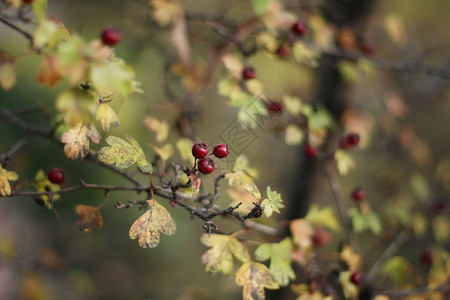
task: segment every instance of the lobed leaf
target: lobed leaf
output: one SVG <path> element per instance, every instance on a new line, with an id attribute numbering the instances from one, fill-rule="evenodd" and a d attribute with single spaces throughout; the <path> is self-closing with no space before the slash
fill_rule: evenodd
<path id="1" fill-rule="evenodd" d="M 102 127 L 105 132 L 107 132 L 110 130 L 110 126 L 117 127 L 120 125 L 120 121 L 115 112 L 109 105 L 105 103 L 101 103 L 98 108 L 96 114 L 96 119 L 100 122 Z"/>
<path id="2" fill-rule="evenodd" d="M 246 262 L 236 271 L 235 280 L 238 286 L 243 286 L 243 300 L 260 300 L 265 299 L 265 294 L 264 289 L 278 289 L 279 286 L 274 277 L 274 276 L 266 266 L 260 263 L 252 262 Z"/>
<path id="3" fill-rule="evenodd" d="M 14 181 L 18 180 L 19 176 L 16 172 L 8 171 L 5 168 L 4 170 L 0 164 L 0 195 L 3 196 L 10 196 L 11 194 L 11 187 L 9 181 Z"/>
<path id="4" fill-rule="evenodd" d="M 151 208 L 148 210 L 132 224 L 129 233 L 130 239 L 138 239 L 138 243 L 140 247 L 145 248 L 149 247 L 154 248 L 157 246 L 160 240 L 160 232 L 167 235 L 174 235 L 176 231 L 176 224 L 169 212 L 164 207 L 154 200 L 149 200 L 150 206 Z"/>
<path id="5" fill-rule="evenodd" d="M 91 231 L 92 228 L 100 229 L 103 224 L 103 219 L 99 207 L 90 206 L 90 205 L 80 204 L 76 206 L 75 211 L 79 216 L 80 214 L 80 219 L 76 223 L 80 230 L 87 232 Z"/>
<path id="6" fill-rule="evenodd" d="M 275 190 L 273 192 L 269 186 L 267 188 L 267 199 L 265 199 L 261 202 L 261 206 L 263 210 L 265 215 L 269 218 L 272 214 L 274 212 L 280 213 L 279 208 L 283 208 L 284 206 L 282 203 L 281 195 L 277 192 Z"/>
<path id="7" fill-rule="evenodd" d="M 332 208 L 330 206 L 326 206 L 322 208 L 315 204 L 313 204 L 308 211 L 308 212 L 305 218 L 309 221 L 314 224 L 320 224 L 336 232 L 339 231 L 339 224 L 336 218 Z"/>
<path id="8" fill-rule="evenodd" d="M 67 157 L 73 159 L 81 159 L 88 155 L 90 148 L 89 143 L 89 139 L 95 143 L 99 143 L 101 137 L 95 126 L 91 123 L 85 124 L 81 123 L 64 133 L 61 138 L 62 143 L 66 144 L 64 147 L 64 151 Z"/>
<path id="9" fill-rule="evenodd" d="M 203 234 L 201 240 L 201 242 L 205 245 L 212 248 L 210 249 L 202 255 L 202 262 L 206 264 L 206 271 L 213 273 L 221 272 L 226 275 L 232 274 L 233 268 L 233 256 L 242 262 L 247 262 L 249 259 L 247 253 L 247 251 L 240 241 L 233 237 L 232 236 L 216 234 Z"/>

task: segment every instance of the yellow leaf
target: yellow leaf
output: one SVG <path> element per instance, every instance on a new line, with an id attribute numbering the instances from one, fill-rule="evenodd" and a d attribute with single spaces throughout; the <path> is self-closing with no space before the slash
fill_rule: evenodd
<path id="1" fill-rule="evenodd" d="M 312 204 L 305 218 L 309 221 L 314 224 L 319 224 L 323 225 L 336 232 L 339 231 L 339 225 L 337 220 L 334 214 L 333 210 L 330 206 L 326 206 L 322 208 L 319 208 L 319 206 L 315 204 Z"/>
<path id="2" fill-rule="evenodd" d="M 449 281 L 450 279 L 450 254 L 443 249 L 439 248 L 432 248 L 433 257 L 433 261 L 431 269 L 429 273 L 428 280 L 428 288 L 436 288 Z"/>
<path id="3" fill-rule="evenodd" d="M 58 95 L 55 104 L 56 108 L 61 112 L 64 118 L 64 122 L 72 127 L 74 127 L 82 123 L 89 123 L 91 120 L 91 116 L 95 111 L 97 107 L 96 98 L 90 93 L 80 89 L 76 88 L 72 88 L 64 91 Z"/>
<path id="4" fill-rule="evenodd" d="M 352 273 L 348 271 L 344 271 L 346 272 L 340 272 L 339 277 L 339 281 L 343 290 L 346 299 L 356 299 L 356 298 L 358 294 L 358 286 L 351 282 L 350 278 Z"/>
<path id="5" fill-rule="evenodd" d="M 304 134 L 300 127 L 294 124 L 291 124 L 286 127 L 285 132 L 285 143 L 290 146 L 295 145 L 299 145 L 303 140 L 305 135 Z"/>
<path id="6" fill-rule="evenodd" d="M 290 222 L 290 230 L 292 234 L 294 242 L 297 246 L 301 249 L 309 248 L 312 244 L 312 237 L 314 233 L 314 230 L 311 224 L 308 220 L 304 219 L 297 219 Z"/>
<path id="7" fill-rule="evenodd" d="M 51 182 L 50 181 L 47 176 L 41 168 L 36 174 L 34 178 L 34 184 L 37 191 L 41 192 L 45 192 L 49 191 L 54 192 L 60 190 L 60 186 Z M 41 195 L 40 198 L 42 199 L 43 203 L 48 209 L 52 209 L 53 204 L 49 202 L 49 197 L 46 195 Z M 56 195 L 53 195 L 52 201 L 56 201 L 60 199 L 60 195 L 58 194 L 54 194 Z"/>
<path id="8" fill-rule="evenodd" d="M 176 16 L 177 16 L 183 11 L 180 5 L 177 1 L 169 0 L 150 0 L 150 3 L 153 8 L 152 16 L 158 25 L 162 26 L 166 26 L 174 20 Z"/>
<path id="9" fill-rule="evenodd" d="M 145 126 L 150 130 L 155 132 L 156 134 L 156 139 L 159 143 L 163 143 L 167 138 L 168 137 L 170 128 L 166 120 L 160 121 L 158 119 L 150 117 L 145 117 L 144 121 L 143 121 Z"/>
<path id="10" fill-rule="evenodd" d="M 302 100 L 299 98 L 287 95 L 282 97 L 283 102 L 285 107 L 285 110 L 290 114 L 295 117 L 297 117 L 301 114 L 302 110 L 302 105 L 303 107 Z"/>
<path id="11" fill-rule="evenodd" d="M 153 145 L 150 144 L 150 145 L 155 152 L 161 159 L 161 160 L 165 162 L 166 161 L 174 154 L 174 149 L 172 145 L 170 144 L 166 144 L 162 147 L 157 147 Z"/>
<path id="12" fill-rule="evenodd" d="M 449 241 L 450 239 L 450 221 L 447 215 L 438 215 L 433 219 L 432 226 L 434 235 L 437 241 L 441 243 L 445 243 Z"/>
<path id="13" fill-rule="evenodd" d="M 148 200 L 151 208 L 148 210 L 132 224 L 129 233 L 130 238 L 134 239 L 138 238 L 139 247 L 145 248 L 149 247 L 154 248 L 158 245 L 160 238 L 160 232 L 161 232 L 167 235 L 174 235 L 176 231 L 176 224 L 169 213 L 164 207 L 154 200 Z"/>
<path id="14" fill-rule="evenodd" d="M 340 259 L 344 262 L 345 262 L 348 267 L 348 271 L 352 272 L 360 270 L 360 266 L 361 264 L 362 258 L 358 253 L 354 252 L 352 248 L 350 246 L 346 245 L 345 245 L 342 250 L 340 254 Z"/>
<path id="15" fill-rule="evenodd" d="M 122 95 L 126 96 L 135 91 L 135 84 L 134 80 L 135 76 L 134 70 L 130 66 L 126 65 L 124 61 L 116 58 L 116 59 L 94 64 L 91 67 L 90 78 L 95 89 L 101 95 L 107 95 L 113 92 L 117 92 Z"/>
<path id="16" fill-rule="evenodd" d="M 227 192 L 228 196 L 232 199 L 230 206 L 235 206 L 239 203 L 243 203 L 237 208 L 237 211 L 246 214 L 252 210 L 255 206 L 254 204 L 255 200 L 254 196 L 248 191 L 241 186 L 235 186 L 235 187 L 228 189 Z"/>
<path id="17" fill-rule="evenodd" d="M 78 215 L 80 215 L 80 219 L 76 221 L 76 225 L 80 228 L 78 229 L 88 232 L 93 228 L 99 229 L 101 228 L 103 224 L 103 220 L 102 215 L 99 208 L 93 206 L 80 204 L 76 206 L 75 210 Z"/>
<path id="18" fill-rule="evenodd" d="M 99 143 L 101 137 L 95 126 L 91 123 L 84 124 L 80 123 L 80 124 L 69 130 L 62 135 L 61 139 L 62 143 L 66 144 L 64 147 L 64 151 L 67 157 L 73 159 L 81 159 L 88 155 L 90 148 L 89 143 L 89 139 L 95 143 Z"/>
<path id="19" fill-rule="evenodd" d="M 251 262 L 247 262 L 242 265 L 236 272 L 235 280 L 238 286 L 243 286 L 243 300 L 260 300 L 265 299 L 265 294 L 264 289 L 278 289 L 279 286 L 270 270 L 264 265 L 260 263 Z"/>
<path id="20" fill-rule="evenodd" d="M 14 181 L 18 180 L 19 177 L 17 173 L 3 169 L 1 165 L 0 166 L 0 194 L 3 196 L 10 196 L 11 194 L 11 187 L 9 181 Z"/>
<path id="21" fill-rule="evenodd" d="M 42 48 L 45 46 L 53 48 L 59 43 L 63 40 L 68 40 L 70 36 L 68 32 L 63 23 L 59 22 L 49 19 L 43 19 L 38 25 L 33 35 L 33 44 L 35 48 Z"/>
<path id="22" fill-rule="evenodd" d="M 48 85 L 52 88 L 59 82 L 62 77 L 62 75 L 59 70 L 57 66 L 57 58 L 55 57 L 49 56 L 45 58 L 44 59 L 41 64 L 38 75 L 38 79 L 39 83 L 43 84 L 48 83 Z"/>
<path id="23" fill-rule="evenodd" d="M 16 81 L 16 76 L 15 57 L 9 54 L 4 52 L 0 52 L 0 83 L 1 87 L 5 90 L 9 90 L 10 89 L 15 85 Z"/>
<path id="24" fill-rule="evenodd" d="M 119 119 L 114 111 L 109 105 L 105 103 L 101 103 L 98 108 L 96 114 L 96 119 L 100 122 L 102 127 L 105 132 L 108 132 L 110 129 L 110 124 L 114 127 L 118 127 L 120 123 Z"/>
<path id="25" fill-rule="evenodd" d="M 194 162 L 194 158 L 192 155 L 192 148 L 194 144 L 194 143 L 191 139 L 187 138 L 181 138 L 176 142 L 176 147 L 178 150 L 182 159 L 185 161 L 189 162 L 192 166 Z"/>
<path id="26" fill-rule="evenodd" d="M 100 149 L 99 154 L 99 160 L 106 164 L 115 164 L 119 168 L 127 168 L 131 166 L 135 163 L 138 163 L 139 168 L 145 173 L 151 173 L 153 169 L 151 164 L 146 160 L 145 155 L 142 149 L 135 139 L 128 135 L 124 135 L 130 143 L 122 139 L 114 136 L 110 136 L 106 138 L 106 142 L 112 147 L 104 147 Z"/>
<path id="27" fill-rule="evenodd" d="M 414 234 L 416 237 L 420 237 L 424 235 L 427 229 L 428 225 L 426 217 L 420 212 L 418 212 L 413 216 L 412 221 L 412 227 Z"/>
<path id="28" fill-rule="evenodd" d="M 240 241 L 233 237 L 228 235 L 212 234 L 203 234 L 200 241 L 205 245 L 212 248 L 210 249 L 202 255 L 202 262 L 206 264 L 206 271 L 213 273 L 221 272 L 226 275 L 232 274 L 233 268 L 233 256 L 242 262 L 246 262 L 249 260 L 247 251 Z"/>
<path id="29" fill-rule="evenodd" d="M 340 174 L 342 175 L 346 175 L 351 169 L 355 167 L 355 163 L 353 159 L 350 155 L 346 150 L 345 150 L 340 149 L 335 152 L 334 156 L 337 163 L 337 167 Z"/>
<path id="30" fill-rule="evenodd" d="M 222 61 L 225 67 L 228 70 L 230 77 L 239 79 L 241 78 L 241 74 L 244 67 L 244 66 L 241 60 L 237 55 L 229 54 L 222 57 Z M 234 82 L 236 81 L 232 81 L 230 82 Z"/>
<path id="31" fill-rule="evenodd" d="M 251 182 L 253 183 L 247 184 L 246 183 L 243 187 L 249 192 L 258 200 L 262 199 L 261 198 L 261 194 L 258 188 L 255 183 Z"/>

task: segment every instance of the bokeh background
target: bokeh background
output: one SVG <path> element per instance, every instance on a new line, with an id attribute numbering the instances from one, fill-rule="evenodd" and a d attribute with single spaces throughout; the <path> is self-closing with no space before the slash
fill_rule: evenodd
<path id="1" fill-rule="evenodd" d="M 103 229 L 82 233 L 75 225 L 77 218 L 74 209 L 78 203 L 98 205 L 104 198 L 103 192 L 90 190 L 66 194 L 55 205 L 62 222 L 50 211 L 38 206 L 31 197 L 0 198 L 0 299 L 239 299 L 242 291 L 234 284 L 234 277 L 214 276 L 205 273 L 201 258 L 206 249 L 199 241 L 203 223 L 198 220 L 190 220 L 187 212 L 177 208 L 168 208 L 178 225 L 176 236 L 163 238 L 156 249 L 141 249 L 134 240 L 128 238 L 129 227 L 142 212 L 135 208 L 118 210 L 113 205 L 116 201 L 145 200 L 145 194 L 114 192 L 102 210 L 104 220 Z M 401 219 L 403 199 L 422 193 L 424 206 L 437 198 L 448 199 L 449 187 L 438 183 L 436 169 L 440 166 L 448 185 L 450 174 L 449 165 L 450 129 L 450 81 L 414 72 L 399 72 L 376 70 L 370 76 L 362 75 L 345 86 L 345 96 L 349 104 L 343 118 L 351 128 L 362 129 L 362 147 L 354 152 L 358 168 L 340 180 L 344 198 L 356 186 L 364 186 L 372 204 L 392 202 L 391 210 L 380 214 L 400 212 L 394 219 Z M 125 38 L 115 51 L 135 68 L 144 93 L 113 102 L 122 124 L 111 132 L 116 137 L 128 132 L 144 144 L 152 140 L 153 134 L 144 127 L 142 121 L 145 115 L 165 119 L 172 125 L 169 140 L 176 141 L 180 136 L 174 125 L 180 112 L 165 92 L 164 72 L 167 62 L 176 59 L 167 31 L 152 23 L 148 1 L 76 1 L 49 1 L 48 13 L 61 19 L 72 34 L 76 32 L 88 40 L 98 38 L 104 28 L 112 25 L 120 30 Z M 374 45 L 375 57 L 417 61 L 444 67 L 450 65 L 450 13 L 447 0 L 417 1 L 391 0 L 376 1 L 364 30 L 366 39 Z M 256 184 L 263 186 L 269 185 L 287 198 L 292 197 L 298 175 L 296 167 L 302 158 L 302 146 L 286 146 L 283 136 L 269 128 L 255 131 L 257 138 L 244 152 L 261 174 Z M 80 177 L 86 182 L 104 184 L 124 184 L 123 179 L 87 161 L 82 163 L 66 159 L 61 147 L 39 137 L 30 137 L 29 143 L 14 156 L 8 168 L 18 172 L 22 178 L 32 178 L 39 168 L 47 171 L 56 166 L 63 168 L 67 179 L 63 186 L 76 185 Z M 52 90 L 38 84 L 37 75 L 41 58 L 29 54 L 28 42 L 15 32 L 0 24 L 0 50 L 23 55 L 18 61 L 18 83 L 11 91 L 0 91 L 0 104 L 14 111 L 21 111 L 37 105 L 50 106 L 65 83 Z M 286 94 L 297 95 L 307 102 L 313 97 L 317 70 L 259 52 L 250 59 L 271 98 L 277 99 Z M 217 94 L 217 81 L 226 74 L 223 69 L 216 74 L 210 87 L 198 98 L 200 111 L 195 122 L 196 134 L 205 142 L 220 141 L 219 135 L 236 116 L 236 110 L 226 104 L 226 99 Z M 181 1 L 188 11 L 215 14 L 225 6 L 228 10 L 227 17 L 242 20 L 249 18 L 250 8 L 248 1 Z M 193 37 L 192 52 L 195 61 L 202 64 L 213 42 L 222 38 L 200 22 L 191 22 L 188 27 Z M 0 153 L 22 136 L 19 130 L 0 120 Z M 310 202 L 331 203 L 330 195 L 324 176 L 318 176 Z M 23 114 L 26 121 L 48 126 L 49 120 L 41 114 Z M 225 206 L 230 202 L 224 181 L 220 203 Z M 414 192 L 414 180 L 428 183 Z M 235 225 L 224 220 L 220 225 L 231 230 Z M 387 25 L 389 17 L 400 24 Z M 383 245 L 370 244 L 374 252 Z M 167 201 L 160 200 L 164 206 L 169 207 Z M 146 148 L 147 155 L 151 156 L 151 150 Z M 410 249 L 411 256 L 418 255 Z"/>

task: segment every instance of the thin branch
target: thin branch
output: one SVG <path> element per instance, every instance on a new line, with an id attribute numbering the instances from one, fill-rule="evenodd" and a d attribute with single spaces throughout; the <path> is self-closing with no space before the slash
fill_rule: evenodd
<path id="1" fill-rule="evenodd" d="M 0 156 L 0 161 L 3 161 L 8 159 L 16 152 L 28 142 L 27 138 L 23 138 L 18 141 L 5 153 L 1 155 Z"/>
<path id="2" fill-rule="evenodd" d="M 371 284 L 375 279 L 379 272 L 382 265 L 386 260 L 397 252 L 410 238 L 410 234 L 405 230 L 404 229 L 397 237 L 385 250 L 380 256 L 374 264 L 368 273 L 365 281 L 366 281 L 367 284 Z"/>
<path id="3" fill-rule="evenodd" d="M 32 43 L 33 41 L 33 36 L 29 33 L 19 27 L 6 19 L 0 16 L 0 22 L 6 25 L 16 31 L 23 35 L 26 38 Z"/>
<path id="4" fill-rule="evenodd" d="M 341 221 L 343 225 L 346 236 L 348 242 L 355 251 L 359 252 L 359 246 L 353 231 L 351 224 L 351 219 L 347 212 L 347 208 L 344 202 L 339 196 L 338 187 L 336 181 L 332 177 L 324 164 L 324 162 L 320 159 L 320 165 L 325 175 L 331 191 L 333 199 L 338 209 L 339 214 Z"/>
<path id="5" fill-rule="evenodd" d="M 415 289 L 408 290 L 402 291 L 388 291 L 380 293 L 381 295 L 385 295 L 391 298 L 399 298 L 406 297 L 414 295 L 429 293 L 438 292 L 443 292 L 447 293 L 450 292 L 450 281 L 446 281 L 440 286 L 434 288 L 426 287 L 422 287 Z"/>

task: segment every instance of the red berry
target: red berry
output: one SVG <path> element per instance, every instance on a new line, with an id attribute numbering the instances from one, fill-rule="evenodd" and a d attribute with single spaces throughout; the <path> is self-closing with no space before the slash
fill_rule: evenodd
<path id="1" fill-rule="evenodd" d="M 306 144 L 305 147 L 305 153 L 308 157 L 313 158 L 317 157 L 317 151 L 314 147 L 309 144 Z"/>
<path id="2" fill-rule="evenodd" d="M 275 101 L 271 101 L 266 103 L 266 107 L 270 116 L 277 115 L 277 114 L 281 114 L 283 111 L 283 104 L 279 102 Z"/>
<path id="3" fill-rule="evenodd" d="M 434 201 L 431 205 L 431 209 L 434 214 L 436 214 L 436 215 L 444 212 L 446 208 L 446 204 L 444 198 L 440 198 L 435 200 Z"/>
<path id="4" fill-rule="evenodd" d="M 421 263 L 425 265 L 429 265 L 431 264 L 433 260 L 433 256 L 431 250 L 427 249 L 421 253 L 420 258 Z"/>
<path id="5" fill-rule="evenodd" d="M 35 1 L 33 0 L 23 0 L 21 1 L 26 4 L 30 4 Z"/>
<path id="6" fill-rule="evenodd" d="M 355 272 L 351 275 L 350 280 L 353 284 L 358 285 L 360 285 L 362 281 L 363 273 L 361 271 L 357 271 Z"/>
<path id="7" fill-rule="evenodd" d="M 110 46 L 113 46 L 117 44 L 121 41 L 122 37 L 122 34 L 117 30 L 113 28 L 107 28 L 102 32 L 101 37 L 103 44 Z"/>
<path id="8" fill-rule="evenodd" d="M 192 150 L 192 154 L 195 158 L 200 159 L 206 156 L 208 153 L 209 148 L 208 147 L 206 143 L 196 143 L 195 145 L 194 143 Z"/>
<path id="9" fill-rule="evenodd" d="M 256 78 L 257 74 L 256 75 L 256 70 L 251 66 L 246 66 L 242 71 L 242 77 L 247 80 L 248 79 L 252 79 Z"/>
<path id="10" fill-rule="evenodd" d="M 364 190 L 360 188 L 355 188 L 352 193 L 352 197 L 356 202 L 360 202 L 365 198 L 366 194 L 365 190 Z"/>
<path id="11" fill-rule="evenodd" d="M 293 24 L 292 29 L 293 33 L 299 36 L 302 36 L 306 34 L 307 28 L 305 22 L 302 20 L 298 20 Z"/>
<path id="12" fill-rule="evenodd" d="M 205 174 L 209 174 L 213 172 L 215 167 L 215 164 L 213 159 L 209 157 L 203 157 L 198 163 L 198 169 L 201 173 Z"/>
<path id="13" fill-rule="evenodd" d="M 54 168 L 48 172 L 48 180 L 53 183 L 58 184 L 62 184 L 64 181 L 64 175 L 61 169 L 59 168 Z"/>
<path id="14" fill-rule="evenodd" d="M 348 133 L 340 142 L 340 147 L 347 150 L 359 144 L 360 138 L 359 134 L 355 133 Z"/>
<path id="15" fill-rule="evenodd" d="M 285 58 L 289 56 L 290 54 L 289 48 L 283 45 L 280 45 L 276 52 L 278 56 L 279 56 L 283 58 Z"/>
<path id="16" fill-rule="evenodd" d="M 361 47 L 361 52 L 364 54 L 369 56 L 374 54 L 375 53 L 374 49 L 372 45 L 368 43 L 364 43 Z"/>
<path id="17" fill-rule="evenodd" d="M 213 154 L 218 158 L 225 158 L 228 156 L 229 152 L 227 145 L 225 143 L 221 143 L 217 145 L 216 145 L 213 150 Z"/>

